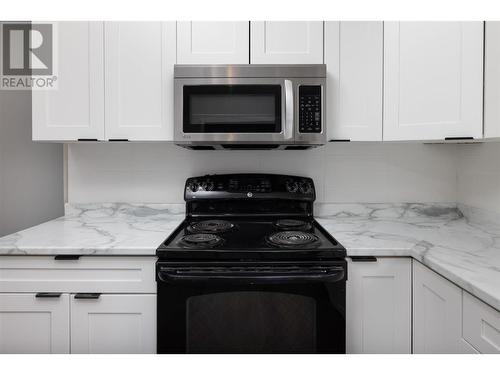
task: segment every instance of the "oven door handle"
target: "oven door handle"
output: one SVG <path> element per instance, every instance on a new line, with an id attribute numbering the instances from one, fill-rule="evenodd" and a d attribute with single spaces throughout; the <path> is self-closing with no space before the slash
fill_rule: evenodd
<path id="1" fill-rule="evenodd" d="M 258 270 L 253 271 L 236 271 L 222 270 L 219 268 L 198 270 L 194 269 L 189 270 L 187 269 L 180 270 L 176 269 L 162 269 L 158 272 L 157 277 L 159 282 L 174 284 L 175 283 L 212 282 L 219 282 L 245 284 L 267 284 L 316 283 L 328 283 L 341 281 L 345 279 L 346 273 L 344 267 L 328 267 L 320 270 L 314 269 L 315 270 L 302 269 L 296 272 L 283 272 L 278 269 L 262 271 Z"/>

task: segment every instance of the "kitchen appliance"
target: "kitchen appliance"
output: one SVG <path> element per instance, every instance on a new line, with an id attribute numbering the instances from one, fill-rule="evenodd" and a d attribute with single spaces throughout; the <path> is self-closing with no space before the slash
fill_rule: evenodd
<path id="1" fill-rule="evenodd" d="M 263 174 L 227 174 L 189 178 L 185 184 L 186 218 L 157 250 L 157 349 L 159 353 L 345 353 L 345 285 L 347 277 L 346 253 L 344 248 L 315 221 L 313 214 L 315 191 L 313 180 L 304 177 Z"/>
<path id="2" fill-rule="evenodd" d="M 308 65 L 248 65 L 174 65 L 174 113 L 174 141 L 178 145 L 192 149 L 302 149 L 323 145 L 326 140 L 325 118 L 326 64 Z"/>

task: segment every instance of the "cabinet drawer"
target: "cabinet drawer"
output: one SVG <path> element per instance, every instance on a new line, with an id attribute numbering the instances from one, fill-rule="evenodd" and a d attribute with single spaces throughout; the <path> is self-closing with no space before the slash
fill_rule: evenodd
<path id="1" fill-rule="evenodd" d="M 156 257 L 117 257 L 83 256 L 78 259 L 70 260 L 57 260 L 53 257 L 43 256 L 8 256 L 0 258 L 0 292 L 72 292 L 129 293 L 156 293 L 155 270 L 154 270 Z"/>
<path id="2" fill-rule="evenodd" d="M 475 297 L 464 291 L 463 294 L 463 334 L 465 339 L 471 344 L 481 353 L 500 353 L 500 312 L 485 304 Z"/>

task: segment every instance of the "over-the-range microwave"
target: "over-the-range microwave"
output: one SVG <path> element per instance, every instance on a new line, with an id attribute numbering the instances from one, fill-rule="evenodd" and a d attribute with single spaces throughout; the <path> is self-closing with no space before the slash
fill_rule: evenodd
<path id="1" fill-rule="evenodd" d="M 174 142 L 178 145 L 193 149 L 303 149 L 322 145 L 326 142 L 325 115 L 326 67 L 323 63 L 315 65 L 175 65 L 174 70 L 174 110 L 175 114 L 174 127 Z"/>

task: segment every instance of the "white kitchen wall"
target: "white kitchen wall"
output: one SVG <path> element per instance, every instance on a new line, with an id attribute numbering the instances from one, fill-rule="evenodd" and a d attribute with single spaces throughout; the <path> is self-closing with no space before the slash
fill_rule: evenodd
<path id="1" fill-rule="evenodd" d="M 32 142 L 31 91 L 12 91 L 0 90 L 0 237 L 4 235 L 30 227 L 62 215 L 64 211 L 63 186 L 63 148 L 61 144 L 38 143 Z"/>
<path id="2" fill-rule="evenodd" d="M 498 213 L 500 214 L 500 143 L 485 143 L 483 144 L 476 144 L 462 145 L 458 148 L 457 161 L 457 199 L 458 203 L 467 205 Z"/>
<path id="3" fill-rule="evenodd" d="M 348 144 L 333 143 L 317 149 L 302 151 L 189 151 L 171 144 L 109 144 L 69 144 L 68 149 L 68 199 L 69 203 L 113 202 L 182 203 L 184 182 L 187 177 L 211 173 L 250 172 L 264 172 L 302 175 L 312 177 L 315 181 L 319 202 L 456 202 L 456 153 L 457 145 L 356 143 Z"/>

